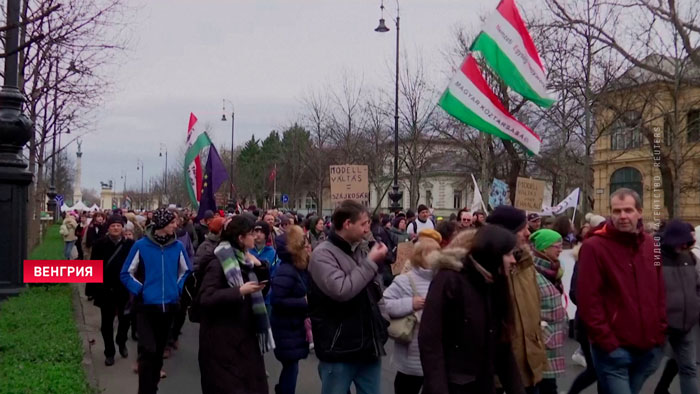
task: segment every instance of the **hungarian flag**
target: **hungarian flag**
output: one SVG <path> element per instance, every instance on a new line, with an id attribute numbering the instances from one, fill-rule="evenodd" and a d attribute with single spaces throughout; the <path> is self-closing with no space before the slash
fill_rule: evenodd
<path id="1" fill-rule="evenodd" d="M 466 124 L 486 133 L 492 134 L 505 140 L 516 141 L 523 145 L 530 154 L 539 154 L 541 140 L 539 136 L 509 113 L 488 85 L 481 73 L 475 59 L 469 54 L 461 67 L 455 74 L 441 98 L 439 104 L 446 112 Z"/>
<path id="2" fill-rule="evenodd" d="M 550 97 L 546 87 L 547 81 L 545 70 L 533 41 L 517 8 L 514 0 L 501 0 L 495 12 L 488 17 L 485 21 L 483 29 L 471 46 L 471 50 L 480 52 L 492 70 L 510 87 L 524 97 L 544 108 L 551 106 L 555 100 Z"/>
<path id="3" fill-rule="evenodd" d="M 210 209 L 213 213 L 217 209 L 215 194 L 223 183 L 229 178 L 225 167 L 214 145 L 209 145 L 209 153 L 205 170 L 203 177 L 202 188 L 200 191 L 201 197 L 196 220 L 199 221 L 204 217 L 204 213 Z"/>
<path id="4" fill-rule="evenodd" d="M 199 131 L 196 125 L 198 120 L 192 112 L 190 116 L 187 134 L 187 149 L 184 162 L 185 178 L 185 183 L 192 205 L 196 208 L 198 207 L 202 188 L 202 170 L 200 158 L 200 152 L 205 148 L 212 144 L 207 134 Z"/>

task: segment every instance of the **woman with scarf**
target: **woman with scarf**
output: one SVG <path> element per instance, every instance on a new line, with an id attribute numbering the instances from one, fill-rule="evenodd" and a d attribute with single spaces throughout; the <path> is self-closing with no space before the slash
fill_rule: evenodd
<path id="1" fill-rule="evenodd" d="M 214 251 L 214 257 L 208 262 L 200 290 L 199 300 L 201 311 L 201 318 L 199 336 L 199 362 L 203 394 L 268 394 L 268 386 L 263 356 L 265 352 L 274 349 L 274 342 L 264 301 L 263 290 L 266 286 L 269 275 L 268 267 L 255 258 L 247 251 L 254 247 L 254 221 L 244 215 L 238 215 L 229 220 L 222 231 L 221 241 Z"/>
<path id="2" fill-rule="evenodd" d="M 568 319 L 565 308 L 562 302 L 563 286 L 561 279 L 564 272 L 559 261 L 559 256 L 562 250 L 562 235 L 556 231 L 542 228 L 531 235 L 530 240 L 534 248 L 534 262 L 537 272 L 536 276 L 540 294 L 541 318 L 543 325 L 543 338 L 546 349 L 548 361 L 548 367 L 543 373 L 543 379 L 537 384 L 540 394 L 558 394 L 556 378 L 564 374 L 566 370 L 565 359 L 563 353 L 563 348 L 566 337 Z"/>
<path id="3" fill-rule="evenodd" d="M 484 225 L 475 235 L 468 250 L 461 248 L 453 248 L 431 253 L 428 257 L 436 270 L 425 301 L 418 337 L 420 356 L 424 377 L 423 394 L 464 394 L 468 393 L 495 394 L 495 376 L 497 376 L 506 392 L 510 394 L 524 394 L 525 392 L 510 342 L 513 319 L 506 273 L 516 262 L 513 253 L 516 246 L 516 238 L 510 231 L 494 225 Z"/>
<path id="4" fill-rule="evenodd" d="M 315 216 L 313 216 L 308 219 L 307 237 L 312 249 L 315 249 L 317 245 L 326 240 L 326 236 L 324 232 L 324 223 L 323 219 Z"/>

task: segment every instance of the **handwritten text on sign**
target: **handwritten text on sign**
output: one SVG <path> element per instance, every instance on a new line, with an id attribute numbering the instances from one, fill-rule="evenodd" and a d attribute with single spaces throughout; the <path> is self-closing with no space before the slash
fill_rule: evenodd
<path id="1" fill-rule="evenodd" d="M 542 208 L 542 200 L 543 202 L 545 184 L 544 181 L 518 177 L 517 182 L 516 190 L 515 207 L 528 211 L 540 212 Z"/>
<path id="2" fill-rule="evenodd" d="M 348 199 L 362 202 L 369 201 L 368 168 L 366 165 L 332 165 L 330 168 L 330 180 L 331 198 L 332 202 L 340 202 Z"/>

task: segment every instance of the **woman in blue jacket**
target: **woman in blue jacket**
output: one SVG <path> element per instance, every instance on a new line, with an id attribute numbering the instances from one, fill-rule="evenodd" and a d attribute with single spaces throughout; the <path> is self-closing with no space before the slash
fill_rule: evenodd
<path id="1" fill-rule="evenodd" d="M 306 270 L 309 260 L 308 242 L 300 226 L 293 225 L 288 227 L 286 232 L 276 238 L 276 248 L 280 263 L 272 280 L 271 302 L 272 306 L 271 319 L 271 326 L 276 345 L 274 352 L 277 359 L 281 362 L 283 366 L 278 383 L 275 387 L 276 394 L 294 394 L 297 380 L 299 360 L 307 357 L 309 352 L 309 344 L 307 340 L 304 322 L 307 316 L 308 305 L 306 297 L 309 278 Z"/>

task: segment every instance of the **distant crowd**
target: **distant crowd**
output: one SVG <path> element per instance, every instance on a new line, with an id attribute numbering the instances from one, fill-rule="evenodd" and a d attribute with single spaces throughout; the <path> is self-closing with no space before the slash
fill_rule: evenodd
<path id="1" fill-rule="evenodd" d="M 568 216 L 544 217 L 509 206 L 500 206 L 488 213 L 463 209 L 447 218 L 436 217 L 425 204 L 412 211 L 373 215 L 361 204 L 350 200 L 340 203 L 329 218 L 252 207 L 236 213 L 206 211 L 199 216 L 188 209 L 166 208 L 145 212 L 117 210 L 92 213 L 67 212 L 59 231 L 65 240 L 64 258 L 103 260 L 104 282 L 86 286 L 86 294 L 101 310 L 105 365 L 114 366 L 117 350 L 122 358 L 128 358 L 128 332 L 138 343 L 136 365 L 140 393 L 157 393 L 159 380 L 166 377 L 162 360 L 176 355 L 182 328 L 186 321 L 199 325 L 199 363 L 203 393 L 268 393 L 268 379 L 275 379 L 275 393 L 295 393 L 301 360 L 314 352 L 323 394 L 347 394 L 353 384 L 358 393 L 379 394 L 385 343 L 393 339 L 394 393 L 524 393 L 559 394 L 558 378 L 567 370 L 563 346 L 569 331 L 568 301 L 577 305 L 572 331 L 581 348 L 572 359 L 586 367 L 567 391 L 575 394 L 596 383 L 599 393 L 620 394 L 639 393 L 646 380 L 657 370 L 665 353 L 670 357 L 655 393 L 667 393 L 672 380 L 679 375 L 682 394 L 698 394 L 696 351 L 700 310 L 700 283 L 695 245 L 695 229 L 688 223 L 672 219 L 658 228 L 643 224 L 641 200 L 635 191 L 620 188 L 610 196 L 611 214 L 608 218 L 589 213 L 577 230 Z M 268 377 L 263 354 L 271 351 L 283 366 L 279 377 Z M 560 256 L 565 249 L 575 260 L 570 284 L 563 282 L 565 272 Z"/>

